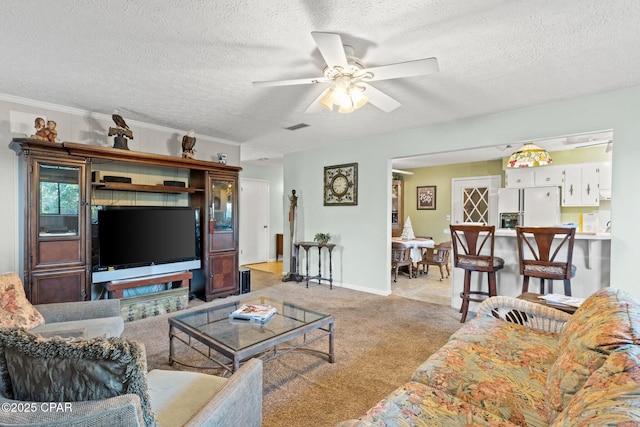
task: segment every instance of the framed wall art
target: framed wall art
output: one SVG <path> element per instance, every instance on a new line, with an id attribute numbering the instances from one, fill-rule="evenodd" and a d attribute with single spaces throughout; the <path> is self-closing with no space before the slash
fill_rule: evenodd
<path id="1" fill-rule="evenodd" d="M 418 186 L 417 189 L 417 210 L 436 210 L 436 186 Z"/>
<path id="2" fill-rule="evenodd" d="M 357 184 L 357 163 L 346 164 L 324 167 L 324 206 L 334 206 L 357 205 L 357 195 L 358 191 Z"/>

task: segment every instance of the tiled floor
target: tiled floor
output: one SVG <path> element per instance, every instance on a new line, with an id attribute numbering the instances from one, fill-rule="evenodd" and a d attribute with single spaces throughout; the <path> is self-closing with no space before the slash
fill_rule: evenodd
<path id="1" fill-rule="evenodd" d="M 397 278 L 397 282 L 393 282 L 393 274 L 391 277 L 391 283 L 392 293 L 401 297 L 449 306 L 451 305 L 451 278 L 446 278 L 440 282 L 440 275 L 436 268 L 432 267 L 427 275 L 423 274 L 419 274 L 417 278 L 409 278 L 407 274 L 400 273 Z"/>

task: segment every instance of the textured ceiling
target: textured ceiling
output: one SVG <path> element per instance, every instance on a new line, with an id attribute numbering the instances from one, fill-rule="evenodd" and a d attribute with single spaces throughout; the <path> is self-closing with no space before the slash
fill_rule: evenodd
<path id="1" fill-rule="evenodd" d="M 266 158 L 277 161 L 285 153 L 432 124 L 640 84 L 640 2 L 636 0 L 508 0 L 429 0 L 293 1 L 189 0 L 184 2 L 104 0 L 2 0 L 0 18 L 0 93 L 106 114 L 118 107 L 124 118 L 168 127 L 240 144 L 243 162 Z M 369 104 L 351 114 L 328 113 L 307 114 L 303 112 L 324 88 L 324 84 L 265 88 L 254 88 L 250 82 L 320 76 L 324 65 L 310 31 L 336 32 L 369 67 L 436 56 L 441 72 L 432 75 L 371 83 L 403 104 L 399 109 L 387 114 Z M 311 126 L 293 132 L 283 128 L 303 122 Z"/>

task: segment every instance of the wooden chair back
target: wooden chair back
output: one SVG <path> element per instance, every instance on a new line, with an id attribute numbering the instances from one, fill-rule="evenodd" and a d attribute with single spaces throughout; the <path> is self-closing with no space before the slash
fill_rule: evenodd
<path id="1" fill-rule="evenodd" d="M 411 263 L 410 252 L 410 248 L 399 242 L 392 242 L 392 253 L 391 257 L 392 265 L 398 264 L 399 266 L 408 265 L 408 263 Z"/>
<path id="2" fill-rule="evenodd" d="M 572 227 L 516 227 L 519 264 L 519 271 L 522 276 L 523 274 L 527 289 L 523 291 L 528 291 L 528 277 L 541 278 L 541 294 L 543 290 L 544 279 L 569 281 L 575 270 L 572 266 L 573 249 L 576 229 Z M 565 294 L 570 295 L 570 289 L 565 288 Z M 564 283 L 570 285 L 568 281 Z"/>
<path id="3" fill-rule="evenodd" d="M 454 267 L 461 268 L 472 271 L 493 272 L 496 268 L 496 258 L 494 255 L 494 250 L 495 226 L 477 225 L 450 225 L 450 229 L 453 243 Z"/>
<path id="4" fill-rule="evenodd" d="M 441 273 L 441 280 L 445 278 L 444 271 L 445 268 L 447 272 L 447 277 L 450 275 L 449 266 L 450 253 L 452 248 L 452 241 L 447 241 L 439 244 L 432 248 L 422 248 L 422 259 L 417 263 L 418 272 L 421 264 L 423 268 L 423 272 L 428 272 L 428 266 L 431 265 L 438 266 Z"/>
<path id="5" fill-rule="evenodd" d="M 408 266 L 409 268 L 409 272 L 410 278 L 413 274 L 413 263 L 410 256 L 410 252 L 411 248 L 407 247 L 403 244 L 399 242 L 392 242 L 391 259 L 391 267 L 394 272 L 394 281 L 398 280 L 397 279 L 397 275 L 399 267 Z"/>

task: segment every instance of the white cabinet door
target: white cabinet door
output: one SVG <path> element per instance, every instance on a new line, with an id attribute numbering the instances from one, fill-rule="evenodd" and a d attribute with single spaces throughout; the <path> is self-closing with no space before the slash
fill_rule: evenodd
<path id="1" fill-rule="evenodd" d="M 578 166 L 567 166 L 564 170 L 564 174 L 562 192 L 562 206 L 580 206 L 581 200 L 581 195 L 580 191 L 581 183 L 581 168 Z"/>
<path id="2" fill-rule="evenodd" d="M 602 191 L 611 191 L 612 185 L 612 167 L 610 162 L 606 162 L 599 165 L 599 189 Z"/>
<path id="3" fill-rule="evenodd" d="M 574 165 L 566 166 L 564 170 L 562 206 L 599 206 L 598 173 L 598 166 L 593 164 L 586 164 L 584 165 Z"/>
<path id="4" fill-rule="evenodd" d="M 518 169 L 507 169 L 505 172 L 505 187 L 510 188 L 519 188 L 530 187 L 534 186 L 534 170 L 527 168 L 522 168 Z"/>
<path id="5" fill-rule="evenodd" d="M 547 166 L 534 169 L 535 173 L 534 180 L 535 186 L 561 186 L 563 183 L 563 168 L 559 167 L 552 167 Z"/>
<path id="6" fill-rule="evenodd" d="M 599 205 L 599 169 L 597 165 L 584 165 L 582 168 L 582 177 L 581 200 L 583 206 L 595 206 Z"/>

